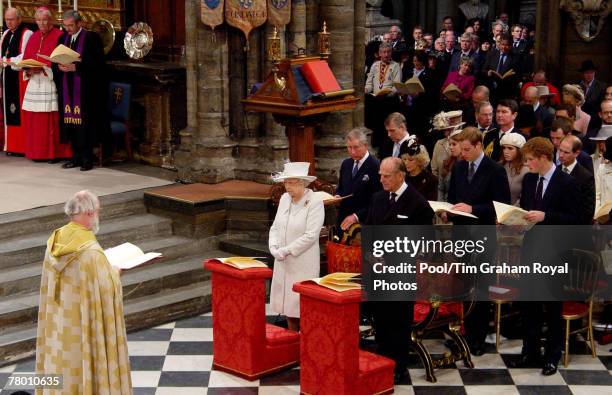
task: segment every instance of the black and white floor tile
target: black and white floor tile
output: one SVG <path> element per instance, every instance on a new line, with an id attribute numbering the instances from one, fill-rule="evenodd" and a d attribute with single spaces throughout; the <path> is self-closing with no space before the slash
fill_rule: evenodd
<path id="1" fill-rule="evenodd" d="M 212 318 L 211 313 L 128 334 L 128 344 L 135 395 L 204 395 L 299 394 L 299 367 L 251 382 L 226 373 L 212 370 Z M 568 369 L 561 366 L 555 375 L 547 377 L 541 375 L 539 369 L 509 369 L 508 364 L 520 354 L 521 340 L 504 340 L 501 345 L 501 353 L 496 353 L 492 344 L 485 355 L 473 358 L 475 369 L 465 369 L 460 362 L 453 368 L 436 370 L 437 384 L 427 382 L 422 367 L 415 356 L 414 363 L 409 366 L 409 374 L 401 384 L 395 387 L 395 394 L 437 394 L 452 395 L 456 394 L 479 395 L 484 394 L 507 395 L 515 394 L 528 395 L 563 395 L 567 394 L 584 395 L 612 395 L 612 345 L 598 346 L 596 358 L 592 358 L 585 350 L 576 354 L 571 354 Z M 31 372 L 34 368 L 34 360 L 29 360 L 15 365 L 0 368 L 0 388 L 3 388 L 12 372 Z M 428 348 L 433 353 L 443 353 L 447 351 L 441 340 L 428 340 Z M 9 394 L 14 391 L 2 390 L 2 394 Z M 276 318 L 269 315 L 269 322 Z"/>

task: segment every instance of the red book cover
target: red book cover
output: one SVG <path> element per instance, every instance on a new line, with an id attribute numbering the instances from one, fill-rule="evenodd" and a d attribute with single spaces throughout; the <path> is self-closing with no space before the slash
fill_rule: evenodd
<path id="1" fill-rule="evenodd" d="M 311 89 L 315 93 L 320 93 L 338 91 L 342 89 L 339 84 L 328 64 L 325 60 L 318 60 L 305 63 L 301 69 L 303 75 Z"/>

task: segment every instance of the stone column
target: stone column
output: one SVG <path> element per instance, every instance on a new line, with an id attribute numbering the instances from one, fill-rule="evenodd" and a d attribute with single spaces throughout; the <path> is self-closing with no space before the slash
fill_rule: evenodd
<path id="1" fill-rule="evenodd" d="M 305 0 L 306 14 L 306 40 L 307 38 L 306 46 L 308 55 L 318 54 L 318 33 L 321 29 L 322 25 L 322 21 L 320 21 L 319 14 L 319 0 Z"/>
<path id="2" fill-rule="evenodd" d="M 220 27 L 214 32 L 200 22 L 200 2 L 196 0 L 186 0 L 187 52 L 187 65 L 195 64 L 187 72 L 193 76 L 188 81 L 188 92 L 197 91 L 197 107 L 192 104 L 188 107 L 190 123 L 180 149 L 176 154 L 176 163 L 179 173 L 179 178 L 185 181 L 215 183 L 234 178 L 235 161 L 232 155 L 235 144 L 229 137 L 228 34 L 225 26 Z M 197 110 L 194 115 L 194 106 Z"/>
<path id="3" fill-rule="evenodd" d="M 343 88 L 351 88 L 362 89 L 362 87 L 356 87 L 354 78 L 355 50 L 355 3 L 360 3 L 360 0 L 321 0 L 319 9 L 320 15 L 319 20 L 321 24 L 326 20 L 328 29 L 331 34 L 331 47 L 332 53 L 328 61 L 338 81 Z M 330 113 L 320 127 L 320 136 L 315 142 L 315 153 L 317 165 L 317 174 L 320 179 L 336 183 L 341 159 L 346 156 L 344 140 L 344 136 L 353 126 L 353 110 Z"/>
<path id="4" fill-rule="evenodd" d="M 288 56 L 292 57 L 298 54 L 298 51 L 301 47 L 306 52 L 306 29 L 307 25 L 306 18 L 306 5 L 305 0 L 293 0 L 291 7 L 291 21 L 287 27 L 288 33 Z"/>
<path id="5" fill-rule="evenodd" d="M 386 17 L 381 14 L 381 6 L 384 0 L 366 0 L 365 35 L 368 42 L 372 40 L 374 36 L 383 34 L 389 30 L 390 26 L 395 25 L 401 25 L 400 21 L 396 19 L 391 19 Z M 354 3 L 358 4 L 361 2 L 357 1 Z"/>
<path id="6" fill-rule="evenodd" d="M 354 126 L 362 126 L 364 122 L 364 91 L 363 87 L 365 86 L 365 54 L 366 32 L 365 24 L 366 14 L 366 7 L 364 1 L 355 1 L 354 43 L 353 87 L 356 95 L 360 100 L 353 114 L 353 120 Z"/>

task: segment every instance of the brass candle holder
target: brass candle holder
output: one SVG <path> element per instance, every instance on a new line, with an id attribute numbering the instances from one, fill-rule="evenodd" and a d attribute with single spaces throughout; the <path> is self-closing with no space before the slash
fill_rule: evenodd
<path id="1" fill-rule="evenodd" d="M 282 76 L 279 76 L 279 69 L 278 65 L 282 59 L 281 50 L 281 40 L 276 26 L 274 26 L 272 35 L 268 39 L 268 49 L 267 51 L 269 60 L 271 61 L 273 66 L 272 70 L 275 86 L 278 91 L 283 92 L 286 87 L 286 78 Z"/>
<path id="2" fill-rule="evenodd" d="M 322 31 L 318 33 L 318 41 L 319 53 L 322 58 L 328 58 L 331 54 L 331 47 L 330 34 L 327 30 L 326 20 L 324 22 Z"/>

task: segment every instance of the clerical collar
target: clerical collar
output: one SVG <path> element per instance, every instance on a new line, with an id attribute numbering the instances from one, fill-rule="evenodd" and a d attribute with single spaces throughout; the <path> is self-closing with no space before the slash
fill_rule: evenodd
<path id="1" fill-rule="evenodd" d="M 72 41 L 76 40 L 83 29 L 82 27 L 81 27 L 78 32 L 72 35 L 71 34 L 71 39 Z"/>

